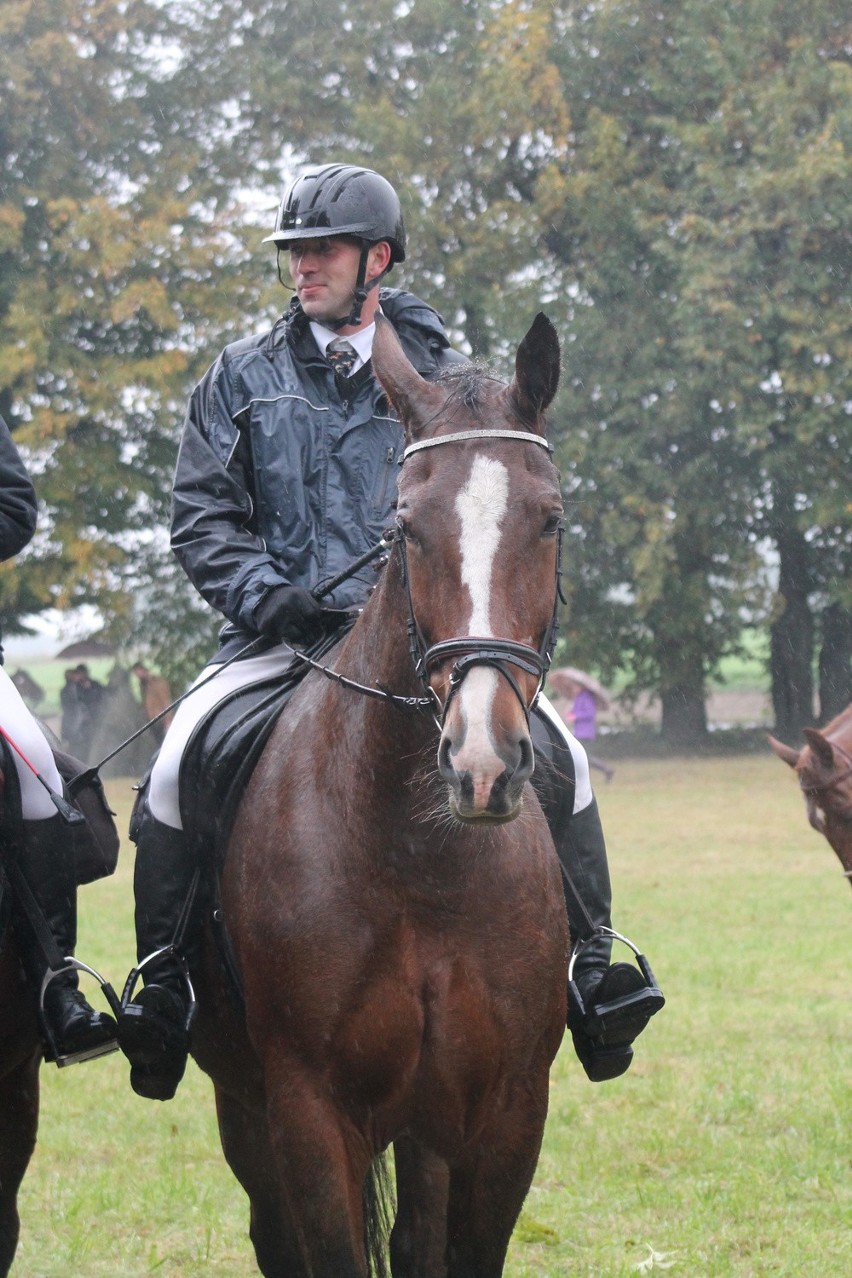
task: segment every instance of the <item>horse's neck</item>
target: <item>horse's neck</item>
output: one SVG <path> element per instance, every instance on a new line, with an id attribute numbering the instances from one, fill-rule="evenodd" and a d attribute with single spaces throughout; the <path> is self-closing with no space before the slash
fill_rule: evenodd
<path id="1" fill-rule="evenodd" d="M 423 697 L 424 689 L 415 673 L 409 650 L 406 627 L 407 603 L 398 562 L 392 561 L 385 569 L 373 595 L 354 629 L 347 638 L 337 666 L 341 673 L 373 688 L 380 686 L 404 697 Z"/>
<path id="2" fill-rule="evenodd" d="M 384 690 L 401 697 L 422 698 L 426 695 L 424 687 L 417 677 L 410 652 L 407 632 L 408 604 L 397 561 L 392 561 L 386 568 L 373 596 L 357 624 L 344 641 L 336 666 L 338 673 L 373 691 Z M 385 732 L 396 742 L 405 741 L 414 749 L 420 741 L 434 740 L 434 720 L 427 710 L 407 711 L 393 705 L 389 700 L 348 689 L 340 689 L 345 700 L 347 721 L 360 725 L 364 733 Z"/>

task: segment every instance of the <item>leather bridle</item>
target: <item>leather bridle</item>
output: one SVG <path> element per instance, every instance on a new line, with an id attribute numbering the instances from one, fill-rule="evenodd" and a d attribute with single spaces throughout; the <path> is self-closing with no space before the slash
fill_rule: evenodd
<path id="1" fill-rule="evenodd" d="M 558 629 L 558 604 L 565 601 L 561 585 L 561 567 L 564 526 L 561 522 L 556 532 L 557 547 L 553 612 L 539 648 L 512 639 L 490 636 L 460 636 L 428 645 L 416 616 L 412 595 L 404 532 L 400 524 L 395 538 L 408 605 L 407 629 L 410 652 L 415 671 L 429 694 L 433 697 L 442 726 L 454 697 L 458 692 L 466 675 L 477 666 L 492 667 L 504 678 L 520 702 L 527 722 L 541 691 L 552 660 Z M 552 453 L 552 448 L 544 438 L 530 432 L 494 429 L 465 431 L 436 437 L 410 444 L 403 453 L 402 464 L 413 454 L 421 450 L 470 440 L 489 439 L 512 439 L 537 445 Z M 436 668 L 449 660 L 454 660 L 448 681 L 448 693 L 443 702 L 431 684 L 431 675 Z M 511 667 L 537 677 L 536 690 L 528 702 Z"/>
<path id="2" fill-rule="evenodd" d="M 408 603 L 407 633 L 413 666 L 428 695 L 424 697 L 402 696 L 383 687 L 366 685 L 341 674 L 299 650 L 293 650 L 295 658 L 342 686 L 367 696 L 383 700 L 406 712 L 431 710 L 441 731 L 451 702 L 468 672 L 477 665 L 491 666 L 507 681 L 521 704 L 527 721 L 539 695 L 552 660 L 558 629 L 558 604 L 565 601 L 561 583 L 561 567 L 564 527 L 561 522 L 556 532 L 557 540 L 554 601 L 552 617 L 539 648 L 506 638 L 466 636 L 448 639 L 429 646 L 416 619 L 411 591 L 404 535 L 400 525 L 385 532 L 380 542 L 332 580 L 324 583 L 314 591 L 318 598 L 324 596 L 366 563 L 396 546 Z M 419 450 L 475 439 L 512 439 L 541 446 L 552 454 L 552 448 L 543 437 L 527 432 L 494 429 L 459 432 L 417 442 L 406 447 L 400 463 Z M 456 657 L 449 678 L 449 693 L 443 702 L 432 687 L 430 677 L 435 665 Z M 533 697 L 527 701 L 511 666 L 537 677 L 537 686 Z"/>
<path id="3" fill-rule="evenodd" d="M 831 777 L 826 782 L 805 785 L 801 785 L 802 792 L 807 795 L 818 795 L 836 788 L 852 776 L 852 754 L 843 747 L 832 741 L 832 749 L 842 756 L 848 765 L 845 770 Z"/>

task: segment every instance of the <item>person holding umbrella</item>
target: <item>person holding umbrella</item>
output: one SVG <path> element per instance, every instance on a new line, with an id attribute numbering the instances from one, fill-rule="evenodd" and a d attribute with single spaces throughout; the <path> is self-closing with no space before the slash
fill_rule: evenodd
<path id="1" fill-rule="evenodd" d="M 608 707 L 609 697 L 598 681 L 584 672 L 572 667 L 565 667 L 552 672 L 550 679 L 553 689 L 566 699 L 565 708 L 559 707 L 560 713 L 576 738 L 583 743 L 590 766 L 603 773 L 608 784 L 612 779 L 615 771 L 607 763 L 591 754 L 587 743 L 596 739 L 598 709 Z"/>

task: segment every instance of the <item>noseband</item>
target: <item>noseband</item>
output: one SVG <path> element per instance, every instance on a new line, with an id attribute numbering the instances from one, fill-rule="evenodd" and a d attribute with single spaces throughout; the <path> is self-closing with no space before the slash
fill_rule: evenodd
<path id="1" fill-rule="evenodd" d="M 416 673 L 433 699 L 443 724 L 453 698 L 459 690 L 466 675 L 477 666 L 487 666 L 496 670 L 508 683 L 521 705 L 528 724 L 530 713 L 538 698 L 551 663 L 558 630 L 558 600 L 565 601 L 561 586 L 561 564 L 564 527 L 560 524 L 557 533 L 557 549 L 553 613 L 539 648 L 507 638 L 467 636 L 452 638 L 428 646 L 415 614 L 403 530 L 398 527 L 395 537 L 408 604 L 407 628 L 410 652 Z M 488 439 L 511 439 L 540 446 L 552 453 L 552 448 L 544 438 L 528 432 L 505 430 L 476 430 L 454 433 L 417 442 L 405 448 L 401 463 L 420 450 L 471 440 Z M 430 677 L 435 667 L 455 658 L 449 677 L 449 690 L 444 703 L 431 686 Z M 534 695 L 528 703 L 511 666 L 537 677 L 537 685 Z"/>

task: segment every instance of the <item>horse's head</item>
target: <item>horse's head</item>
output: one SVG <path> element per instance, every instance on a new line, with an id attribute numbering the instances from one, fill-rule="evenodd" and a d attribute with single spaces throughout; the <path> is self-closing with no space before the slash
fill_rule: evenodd
<path id="1" fill-rule="evenodd" d="M 439 770 L 449 785 L 451 811 L 464 820 L 504 821 L 517 816 L 534 763 L 529 727 L 529 709 L 539 690 L 553 643 L 563 509 L 557 473 L 550 459 L 542 418 L 556 391 L 559 374 L 559 342 L 549 319 L 539 314 L 518 349 L 514 379 L 509 386 L 472 366 L 462 366 L 433 384 L 423 379 L 409 362 L 389 322 L 379 321 L 373 349 L 374 369 L 405 425 L 407 444 L 399 487 L 398 519 L 409 603 L 412 655 L 440 710 Z"/>
<path id="2" fill-rule="evenodd" d="M 773 752 L 796 772 L 805 801 L 808 820 L 812 827 L 824 836 L 839 858 L 845 873 L 852 884 L 852 753 L 829 735 L 833 726 L 848 723 L 852 727 L 852 706 L 823 730 L 804 728 L 807 745 L 798 751 L 770 736 L 768 740 Z"/>

